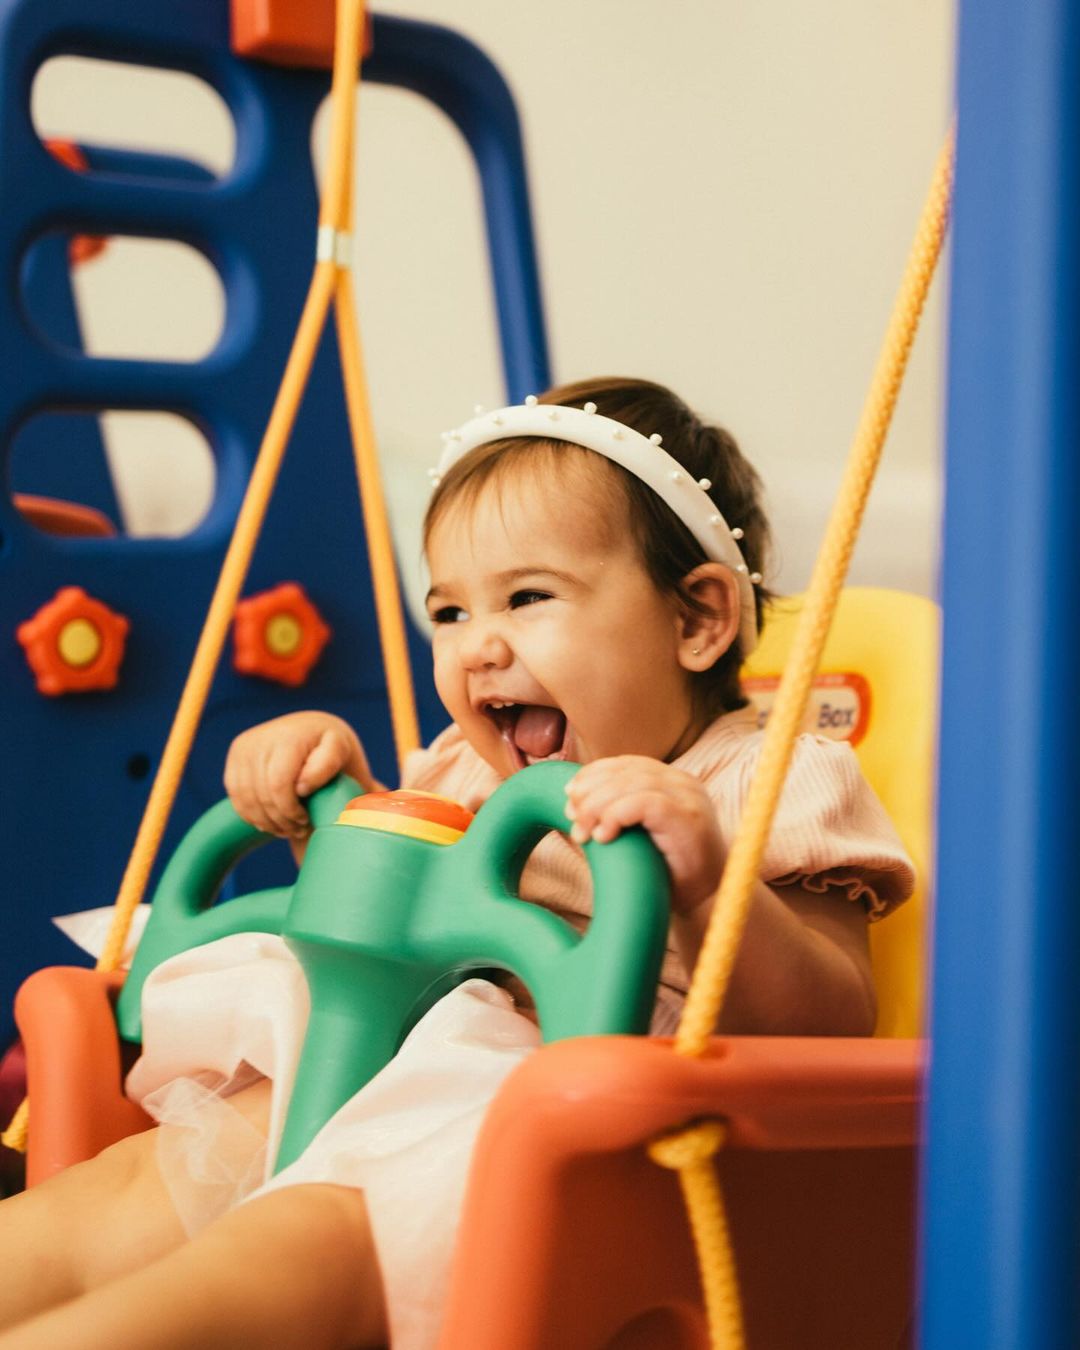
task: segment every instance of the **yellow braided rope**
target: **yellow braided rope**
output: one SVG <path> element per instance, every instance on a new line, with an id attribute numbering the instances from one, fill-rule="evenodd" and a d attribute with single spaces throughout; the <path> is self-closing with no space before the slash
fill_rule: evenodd
<path id="1" fill-rule="evenodd" d="M 953 170 L 954 135 L 951 131 L 942 149 L 837 496 L 801 612 L 791 650 L 767 725 L 760 760 L 715 900 L 713 912 L 675 1039 L 675 1051 L 684 1055 L 703 1056 L 716 1025 L 743 932 L 761 860 L 805 708 L 849 562 L 947 226 Z M 673 1137 L 689 1147 L 691 1161 L 677 1165 L 696 1243 L 712 1344 L 715 1350 L 739 1350 L 744 1345 L 734 1264 L 717 1176 L 709 1159 L 720 1145 L 714 1124 L 697 1124 Z M 671 1137 L 649 1148 L 657 1162 L 671 1156 Z"/>
<path id="2" fill-rule="evenodd" d="M 420 737 L 402 603 L 375 437 L 351 266 L 339 266 L 334 299 L 336 327 L 351 440 L 365 528 L 365 533 L 399 774 L 403 776 L 406 756 L 419 747 Z M 355 195 L 351 170 L 342 175 L 340 213 L 345 230 L 351 238 L 355 221 Z M 351 103 L 334 121 L 334 129 L 344 128 L 349 137 L 348 158 L 352 158 L 356 126 L 354 111 L 359 76 L 350 81 Z M 359 19 L 363 18 L 363 4 L 358 6 Z"/>
<path id="3" fill-rule="evenodd" d="M 333 299 L 336 303 L 344 378 L 382 641 L 399 764 L 419 740 L 403 619 L 381 486 L 347 263 L 332 257 L 317 262 L 286 366 L 157 772 L 118 893 L 112 924 L 96 968 L 106 971 L 119 967 L 133 916 L 144 895 L 220 657 Z M 320 232 L 347 233 L 352 225 L 352 172 L 356 101 L 364 9 L 363 0 L 338 0 L 328 174 L 319 214 Z M 29 1115 L 25 1099 L 0 1139 L 9 1147 L 25 1152 Z"/>
<path id="4" fill-rule="evenodd" d="M 340 273 L 335 298 L 337 329 L 357 476 L 361 486 L 361 498 L 378 625 L 389 697 L 392 727 L 399 770 L 403 775 L 405 757 L 420 744 L 419 730 L 401 597 L 379 467 L 367 386 L 364 375 L 361 340 L 356 314 L 352 274 L 344 268 Z"/>
<path id="5" fill-rule="evenodd" d="M 701 1268 L 710 1272 L 710 1278 L 703 1283 L 707 1320 L 713 1344 L 719 1346 L 740 1346 L 743 1342 L 743 1325 L 737 1278 L 722 1190 L 712 1159 L 722 1146 L 726 1136 L 726 1125 L 720 1121 L 704 1121 L 680 1132 L 659 1138 L 648 1145 L 649 1156 L 659 1165 L 677 1171 Z"/>

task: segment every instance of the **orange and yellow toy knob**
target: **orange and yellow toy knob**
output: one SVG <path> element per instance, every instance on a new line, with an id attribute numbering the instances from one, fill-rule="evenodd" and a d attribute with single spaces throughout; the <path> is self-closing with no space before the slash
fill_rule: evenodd
<path id="1" fill-rule="evenodd" d="M 35 675 L 38 692 L 48 696 L 113 688 L 117 683 L 130 621 L 102 602 L 91 597 L 79 586 L 64 587 L 31 618 L 17 628 L 16 637 L 24 649 L 27 661 Z"/>
<path id="2" fill-rule="evenodd" d="M 392 791 L 372 792 L 353 798 L 342 811 L 336 823 L 403 835 L 437 844 L 453 844 L 460 838 L 473 820 L 473 813 L 452 799 L 435 794 L 402 789 Z"/>
<path id="3" fill-rule="evenodd" d="M 237 604 L 234 625 L 234 668 L 241 673 L 258 676 L 292 686 L 302 685 L 333 633 L 298 583 L 290 582 L 242 600 Z"/>

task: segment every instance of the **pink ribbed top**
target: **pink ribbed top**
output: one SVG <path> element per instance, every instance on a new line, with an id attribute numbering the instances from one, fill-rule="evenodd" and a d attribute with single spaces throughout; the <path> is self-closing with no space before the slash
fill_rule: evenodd
<path id="1" fill-rule="evenodd" d="M 797 884 L 819 893 L 834 888 L 842 898 L 863 903 L 872 919 L 881 918 L 910 894 L 915 880 L 913 868 L 884 810 L 861 773 L 852 749 L 844 743 L 807 734 L 799 736 L 762 864 L 761 879 L 776 885 Z M 754 709 L 748 708 L 719 717 L 673 765 L 703 782 L 715 806 L 722 838 L 729 844 L 734 837 L 763 741 Z M 441 793 L 476 811 L 503 780 L 472 748 L 458 727 L 452 724 L 425 749 L 413 753 L 407 762 L 402 786 Z M 566 837 L 552 832 L 537 846 L 522 875 L 521 897 L 549 908 L 581 928 L 591 912 L 591 880 L 583 855 Z M 673 1028 L 689 978 L 670 941 L 652 1030 L 660 1032 Z"/>

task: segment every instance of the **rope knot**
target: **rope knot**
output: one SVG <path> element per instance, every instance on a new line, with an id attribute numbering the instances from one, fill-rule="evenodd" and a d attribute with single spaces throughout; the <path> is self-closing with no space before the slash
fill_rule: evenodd
<path id="1" fill-rule="evenodd" d="M 660 1166 L 679 1171 L 691 1166 L 705 1162 L 712 1158 L 724 1144 L 727 1134 L 727 1124 L 724 1120 L 712 1119 L 699 1121 L 653 1140 L 647 1147 L 650 1158 Z"/>

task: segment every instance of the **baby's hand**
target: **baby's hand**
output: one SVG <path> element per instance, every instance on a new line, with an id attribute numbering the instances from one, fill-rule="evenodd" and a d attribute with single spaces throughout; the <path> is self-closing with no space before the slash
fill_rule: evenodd
<path id="1" fill-rule="evenodd" d="M 236 811 L 245 820 L 265 832 L 300 839 L 310 833 L 309 815 L 299 799 L 308 796 L 343 770 L 350 772 L 367 791 L 376 787 L 358 736 L 346 722 L 331 714 L 313 711 L 289 714 L 255 726 L 236 737 L 228 750 L 224 776 L 225 788 Z"/>
<path id="2" fill-rule="evenodd" d="M 640 756 L 621 756 L 597 760 L 583 767 L 567 785 L 567 816 L 573 823 L 571 837 L 576 843 L 613 841 L 624 828 L 637 825 L 645 829 L 665 859 L 672 878 L 672 909 L 684 914 L 708 898 L 718 886 L 725 856 L 713 805 L 699 781 L 663 762 Z"/>

